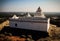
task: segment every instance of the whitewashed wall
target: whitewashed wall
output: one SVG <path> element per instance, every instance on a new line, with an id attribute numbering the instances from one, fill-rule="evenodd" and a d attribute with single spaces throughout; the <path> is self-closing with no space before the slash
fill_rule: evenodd
<path id="1" fill-rule="evenodd" d="M 48 25 L 48 21 L 47 23 L 43 23 L 31 22 L 26 22 L 14 21 L 10 21 L 10 27 L 19 28 L 27 29 L 34 30 L 43 31 L 47 31 Z M 17 24 L 17 26 L 14 25 Z"/>

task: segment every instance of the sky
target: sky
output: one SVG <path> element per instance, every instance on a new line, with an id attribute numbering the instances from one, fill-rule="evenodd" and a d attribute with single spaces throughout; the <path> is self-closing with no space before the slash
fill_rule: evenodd
<path id="1" fill-rule="evenodd" d="M 60 12 L 60 0 L 4 0 L 0 1 L 0 12 L 36 12 L 37 8 L 40 6 L 42 10 L 42 12 Z"/>

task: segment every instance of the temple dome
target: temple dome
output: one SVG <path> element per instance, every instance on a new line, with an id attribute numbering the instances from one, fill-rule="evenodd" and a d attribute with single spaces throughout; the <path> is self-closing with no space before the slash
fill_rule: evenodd
<path id="1" fill-rule="evenodd" d="M 41 12 L 42 11 L 40 7 L 39 6 L 36 12 Z"/>
<path id="2" fill-rule="evenodd" d="M 13 15 L 12 19 L 17 19 L 20 18 L 15 15 Z"/>
<path id="3" fill-rule="evenodd" d="M 34 16 L 34 17 L 38 17 L 45 18 L 45 16 L 42 12 L 41 8 L 39 6 L 38 8 L 35 15 Z"/>

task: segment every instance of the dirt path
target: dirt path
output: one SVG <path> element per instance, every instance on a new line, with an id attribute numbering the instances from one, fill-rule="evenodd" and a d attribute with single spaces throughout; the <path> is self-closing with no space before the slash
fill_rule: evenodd
<path id="1" fill-rule="evenodd" d="M 4 27 L 5 26 L 9 26 L 9 21 L 7 20 L 5 21 L 4 22 L 0 24 L 0 29 L 1 31 Z"/>

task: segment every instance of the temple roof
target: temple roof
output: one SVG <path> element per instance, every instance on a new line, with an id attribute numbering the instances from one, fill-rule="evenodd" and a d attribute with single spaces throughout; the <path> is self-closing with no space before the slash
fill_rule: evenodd
<path id="1" fill-rule="evenodd" d="M 34 22 L 43 23 L 47 23 L 48 19 L 49 18 L 45 18 L 35 17 L 22 17 L 24 18 L 14 19 L 10 19 L 10 21 L 14 21 L 25 22 Z"/>

